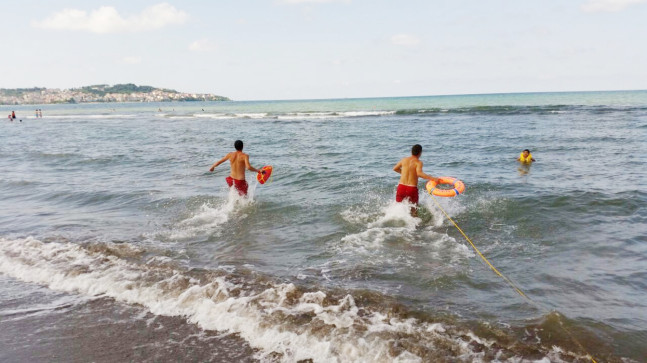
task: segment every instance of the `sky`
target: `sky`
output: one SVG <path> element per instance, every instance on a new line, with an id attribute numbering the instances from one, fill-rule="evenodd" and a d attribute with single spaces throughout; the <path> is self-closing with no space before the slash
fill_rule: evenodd
<path id="1" fill-rule="evenodd" d="M 399 0 L 204 0 L 70 1 L 0 0 L 3 27 L 0 88 L 38 87 L 67 88 L 98 84 L 132 83 L 189 92 L 218 94 L 237 100 L 263 100 L 410 96 L 457 94 L 647 89 L 647 0 Z"/>

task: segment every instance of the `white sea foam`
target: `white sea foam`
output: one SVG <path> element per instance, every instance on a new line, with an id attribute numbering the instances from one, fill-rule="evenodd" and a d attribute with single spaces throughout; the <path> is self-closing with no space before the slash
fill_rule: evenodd
<path id="1" fill-rule="evenodd" d="M 414 228 L 420 223 L 420 219 L 410 216 L 410 209 L 413 205 L 405 202 L 401 203 L 391 201 L 381 205 L 379 208 L 375 208 L 373 204 L 369 205 L 355 206 L 341 212 L 341 216 L 347 221 L 354 224 L 366 225 L 368 227 L 377 226 L 389 222 L 399 222 L 402 227 Z"/>
<path id="2" fill-rule="evenodd" d="M 356 242 L 363 241 L 367 243 L 367 247 L 378 247 L 385 241 L 388 236 L 395 235 L 406 240 L 413 241 L 416 231 L 422 225 L 422 219 L 411 216 L 410 209 L 415 205 L 404 202 L 402 203 L 391 201 L 377 209 L 367 206 L 349 208 L 340 214 L 346 221 L 364 227 L 363 231 L 345 236 L 341 241 L 350 242 Z M 438 220 L 439 219 L 434 213 L 434 222 L 437 226 L 442 224 L 442 219 Z"/>
<path id="3" fill-rule="evenodd" d="M 343 116 L 334 112 L 314 112 L 308 113 L 299 112 L 295 113 L 290 113 L 282 115 L 277 116 L 277 119 L 282 120 L 293 120 L 318 119 L 322 119 L 339 118 Z"/>
<path id="4" fill-rule="evenodd" d="M 239 118 L 244 118 L 259 119 L 264 118 L 269 114 L 265 113 L 236 113 L 235 116 Z"/>
<path id="5" fill-rule="evenodd" d="M 234 119 L 237 117 L 234 115 L 232 115 L 220 113 L 216 114 L 206 113 L 199 113 L 197 114 L 193 114 L 193 117 L 200 118 L 219 119 Z"/>
<path id="6" fill-rule="evenodd" d="M 43 119 L 47 118 L 48 119 L 128 119 L 138 117 L 134 114 L 92 114 L 80 115 L 47 115 L 43 117 Z"/>
<path id="7" fill-rule="evenodd" d="M 359 266 L 381 266 L 393 269 L 407 269 L 413 271 L 420 268 L 421 264 L 436 260 L 443 261 L 453 264 L 475 256 L 472 250 L 445 232 L 437 231 L 438 227 L 443 226 L 444 217 L 435 205 L 428 205 L 432 200 L 424 201 L 422 196 L 420 203 L 428 209 L 433 216 L 429 222 L 410 215 L 410 208 L 414 205 L 405 203 L 388 202 L 378 209 L 367 206 L 354 206 L 340 213 L 346 221 L 359 227 L 361 231 L 343 236 L 339 242 L 331 242 L 330 247 L 331 251 L 341 257 L 347 256 L 348 260 L 345 266 L 338 266 L 337 270 L 344 269 L 352 271 Z M 453 205 L 447 206 L 451 213 L 461 208 Z M 402 243 L 408 247 L 402 249 Z"/>
<path id="8" fill-rule="evenodd" d="M 380 210 L 381 212 L 376 220 L 368 224 L 368 228 L 372 228 L 392 225 L 394 224 L 399 225 L 405 224 L 402 226 L 407 230 L 414 230 L 420 223 L 422 219 L 411 216 L 410 211 L 414 205 L 405 202 L 399 203 L 392 201 Z"/>
<path id="9" fill-rule="evenodd" d="M 339 113 L 345 117 L 354 117 L 373 116 L 378 116 L 391 115 L 395 114 L 396 111 L 347 111 L 349 112 L 345 112 Z"/>
<path id="10" fill-rule="evenodd" d="M 282 115 L 276 116 L 280 120 L 296 120 L 319 119 L 349 118 L 355 117 L 374 116 L 380 116 L 391 115 L 395 114 L 395 111 L 358 111 L 334 112 L 302 112 L 290 113 Z"/>
<path id="11" fill-rule="evenodd" d="M 429 211 L 433 216 L 433 222 L 435 227 L 441 227 L 445 221 L 446 217 L 438 207 L 438 205 L 433 200 L 434 198 L 450 216 L 454 216 L 464 211 L 466 207 L 461 202 L 459 198 L 453 198 L 433 197 L 426 193 L 420 196 L 419 204 Z"/>
<path id="12" fill-rule="evenodd" d="M 488 346 L 493 343 L 461 329 L 451 329 L 439 323 L 427 323 L 411 318 L 401 318 L 383 313 L 368 306 L 359 306 L 351 294 L 326 302 L 327 294 L 321 291 L 301 292 L 292 284 L 257 284 L 251 287 L 248 283 L 236 284 L 228 276 L 208 277 L 201 282 L 182 271 L 165 266 L 141 264 L 70 243 L 44 243 L 32 238 L 8 240 L 0 237 L 0 272 L 20 280 L 45 285 L 54 290 L 78 293 L 89 296 L 107 296 L 122 302 L 141 305 L 158 315 L 181 316 L 205 329 L 237 333 L 258 350 L 257 359 L 269 360 L 278 353 L 282 361 L 293 362 L 304 359 L 315 359 L 322 362 L 387 362 L 420 362 L 424 359 L 403 347 L 394 352 L 390 348 L 395 342 L 406 339 L 425 349 L 438 349 L 468 360 L 480 359 L 483 354 L 472 350 L 472 343 Z"/>
<path id="13" fill-rule="evenodd" d="M 202 204 L 197 211 L 192 212 L 190 216 L 173 225 L 172 229 L 158 234 L 168 239 L 175 240 L 187 239 L 206 234 L 217 234 L 221 233 L 221 227 L 229 221 L 234 215 L 239 219 L 244 218 L 243 210 L 254 203 L 254 194 L 256 189 L 257 183 L 253 182 L 249 186 L 247 196 L 240 196 L 234 188 L 229 188 L 227 196 L 222 202 L 218 204 L 206 203 Z"/>
<path id="14" fill-rule="evenodd" d="M 376 116 L 393 115 L 397 111 L 341 111 L 337 112 L 319 112 L 299 113 L 295 113 L 283 115 L 279 116 L 279 119 L 308 119 L 315 118 L 313 119 L 328 118 L 348 118 L 353 117 Z"/>
<path id="15" fill-rule="evenodd" d="M 341 253 L 353 253 L 374 254 L 374 252 L 382 248 L 385 242 L 390 239 L 402 239 L 411 240 L 417 226 L 420 224 L 421 220 L 410 215 L 410 204 L 392 202 L 382 207 L 376 212 L 369 208 L 365 209 L 352 208 L 341 213 L 342 217 L 352 223 L 358 223 L 365 226 L 364 230 L 360 232 L 347 235 L 341 239 L 341 244 L 333 246 Z"/>

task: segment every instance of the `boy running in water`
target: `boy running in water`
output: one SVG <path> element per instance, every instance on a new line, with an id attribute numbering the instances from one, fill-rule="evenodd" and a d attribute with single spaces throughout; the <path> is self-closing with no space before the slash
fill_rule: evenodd
<path id="1" fill-rule="evenodd" d="M 248 155 L 242 152 L 243 148 L 243 142 L 240 140 L 236 140 L 234 144 L 236 151 L 228 153 L 227 155 L 217 162 L 213 164 L 209 170 L 213 172 L 216 167 L 229 159 L 231 170 L 230 175 L 225 179 L 229 187 L 234 186 L 239 195 L 243 196 L 247 195 L 248 185 L 245 179 L 245 169 L 255 172 L 260 172 L 260 170 L 253 168 L 250 164 Z"/>
<path id="2" fill-rule="evenodd" d="M 412 147 L 411 156 L 403 158 L 397 163 L 393 169 L 396 172 L 401 174 L 400 181 L 397 188 L 396 197 L 396 202 L 401 202 L 405 199 L 407 199 L 416 206 L 411 208 L 411 214 L 413 217 L 417 217 L 417 207 L 419 197 L 417 184 L 419 176 L 424 179 L 437 181 L 438 179 L 426 174 L 422 170 L 423 162 L 419 160 L 422 150 L 422 146 L 417 144 Z"/>

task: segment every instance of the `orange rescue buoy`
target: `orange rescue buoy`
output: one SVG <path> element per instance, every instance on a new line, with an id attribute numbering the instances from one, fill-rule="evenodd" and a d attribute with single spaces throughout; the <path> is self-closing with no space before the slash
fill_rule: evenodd
<path id="1" fill-rule="evenodd" d="M 260 184 L 264 184 L 266 181 L 270 179 L 272 173 L 273 167 L 268 165 L 261 168 L 257 175 L 257 179 Z"/>
<path id="2" fill-rule="evenodd" d="M 426 188 L 429 193 L 436 196 L 443 197 L 453 197 L 463 193 L 465 190 L 465 186 L 463 182 L 453 177 L 439 177 L 438 182 L 431 180 L 426 184 Z M 435 187 L 440 184 L 447 184 L 452 185 L 452 189 L 439 189 Z"/>

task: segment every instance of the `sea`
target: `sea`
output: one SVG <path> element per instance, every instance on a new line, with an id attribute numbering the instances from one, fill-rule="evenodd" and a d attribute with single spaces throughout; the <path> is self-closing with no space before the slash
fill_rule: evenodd
<path id="1" fill-rule="evenodd" d="M 0 120 L 0 362 L 179 362 L 647 362 L 647 91 L 607 92 L 535 93 L 322 100 L 156 103 L 124 103 L 0 106 L 2 116 L 16 110 L 16 121 Z M 421 180 L 418 218 L 409 214 L 410 205 L 394 202 L 399 176 L 392 168 L 416 144 L 422 144 L 423 170 L 430 175 L 456 177 L 467 185 L 464 194 L 450 198 L 430 196 Z M 239 138 L 254 167 L 273 165 L 272 179 L 261 185 L 249 171 L 250 196 L 242 197 L 227 189 L 228 164 L 209 171 L 210 166 L 228 153 Z M 515 160 L 526 147 L 537 161 L 523 166 Z"/>

